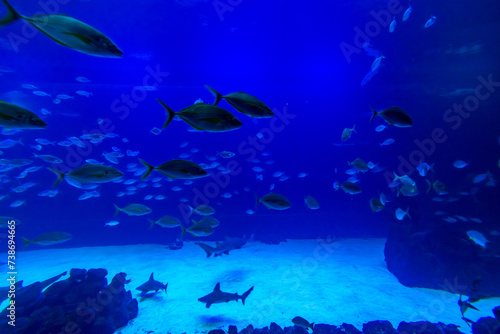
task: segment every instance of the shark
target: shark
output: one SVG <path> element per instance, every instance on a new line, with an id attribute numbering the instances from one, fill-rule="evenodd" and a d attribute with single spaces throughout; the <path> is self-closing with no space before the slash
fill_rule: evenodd
<path id="1" fill-rule="evenodd" d="M 168 283 L 164 284 L 158 281 L 154 280 L 154 276 L 152 275 L 155 273 L 152 273 L 148 281 L 136 288 L 136 290 L 142 291 L 141 292 L 140 296 L 143 297 L 147 292 L 155 290 L 154 291 L 156 292 L 160 290 L 164 290 L 166 294 L 167 293 L 167 289 Z"/>
<path id="2" fill-rule="evenodd" d="M 214 254 L 214 257 L 220 256 L 224 254 L 228 255 L 231 250 L 240 249 L 246 244 L 248 239 L 244 238 L 226 238 L 226 240 L 222 242 L 217 242 L 215 247 L 210 246 L 205 243 L 197 242 L 195 244 L 199 246 L 206 252 L 207 258 Z M 251 236 L 250 240 L 253 238 Z"/>
<path id="3" fill-rule="evenodd" d="M 209 308 L 212 304 L 225 302 L 242 300 L 243 305 L 245 305 L 245 300 L 252 291 L 254 287 L 253 286 L 247 291 L 243 295 L 239 295 L 236 293 L 232 293 L 222 292 L 220 289 L 220 283 L 217 283 L 213 291 L 197 300 L 203 303 L 206 303 L 206 308 Z"/>

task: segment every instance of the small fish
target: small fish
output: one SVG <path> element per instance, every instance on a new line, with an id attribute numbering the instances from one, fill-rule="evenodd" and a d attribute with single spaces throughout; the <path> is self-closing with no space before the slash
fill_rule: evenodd
<path id="1" fill-rule="evenodd" d="M 378 68 L 376 69 L 371 71 L 366 74 L 361 83 L 361 87 L 362 86 L 366 85 L 378 72 L 379 70 Z"/>
<path id="2" fill-rule="evenodd" d="M 353 128 L 345 128 L 342 133 L 342 134 L 341 138 L 343 142 L 344 141 L 348 140 L 351 136 L 353 132 L 358 133 L 355 130 L 355 126 L 354 124 Z"/>
<path id="3" fill-rule="evenodd" d="M 13 147 L 18 144 L 20 145 L 24 145 L 23 141 L 22 143 L 22 138 L 18 140 L 8 139 L 0 141 L 0 148 L 4 149 Z"/>
<path id="4" fill-rule="evenodd" d="M 18 20 L 24 20 L 59 44 L 80 52 L 91 55 L 105 57 L 121 57 L 123 53 L 109 38 L 99 31 L 92 27 L 84 23 L 69 16 L 58 14 L 47 15 L 41 14 L 30 17 L 24 16 L 17 12 L 6 0 L 1 0 L 10 12 L 0 20 L 0 26 L 6 25 Z"/>
<path id="5" fill-rule="evenodd" d="M 389 27 L 389 31 L 390 33 L 394 32 L 397 24 L 396 21 L 396 17 L 394 16 L 392 21 L 391 22 Z"/>
<path id="6" fill-rule="evenodd" d="M 72 96 L 65 94 L 58 94 L 56 97 L 59 99 L 63 100 L 74 99 L 74 96 Z"/>
<path id="7" fill-rule="evenodd" d="M 304 178 L 308 176 L 308 173 L 302 172 L 298 174 L 297 177 L 300 178 Z"/>
<path id="8" fill-rule="evenodd" d="M 410 15 L 412 11 L 412 6 L 410 5 L 405 11 L 402 18 L 402 21 L 407 21 L 410 16 Z"/>
<path id="9" fill-rule="evenodd" d="M 462 160 L 458 160 L 454 162 L 453 165 L 456 168 L 460 168 L 458 169 L 465 168 L 469 164 Z"/>
<path id="10" fill-rule="evenodd" d="M 397 208 L 395 212 L 395 215 L 398 220 L 403 220 L 405 216 L 408 216 L 411 220 L 411 217 L 409 213 L 409 209 L 408 207 L 406 211 L 402 210 L 404 209 L 398 208 Z"/>
<path id="11" fill-rule="evenodd" d="M 189 214 L 190 216 L 193 212 L 199 214 L 197 215 L 207 216 L 215 214 L 215 212 L 216 212 L 214 208 L 208 205 L 199 205 L 198 207 L 194 208 L 194 209 L 190 207 L 190 214 Z"/>
<path id="12" fill-rule="evenodd" d="M 477 231 L 473 230 L 470 230 L 466 232 L 469 238 L 475 243 L 480 246 L 484 249 L 486 248 L 487 244 L 489 241 L 485 238 L 483 234 Z"/>
<path id="13" fill-rule="evenodd" d="M 52 141 L 52 142 L 46 139 L 42 138 L 38 138 L 34 140 L 36 141 L 36 142 L 42 145 L 54 145 L 58 142 L 55 141 Z"/>
<path id="14" fill-rule="evenodd" d="M 307 329 L 309 329 L 309 328 L 314 331 L 314 323 L 310 323 L 305 319 L 299 316 L 297 316 L 292 319 L 292 323 L 296 325 L 297 326 Z"/>
<path id="15" fill-rule="evenodd" d="M 88 78 L 81 76 L 77 77 L 76 76 L 75 80 L 82 83 L 91 83 L 91 82 Z"/>
<path id="16" fill-rule="evenodd" d="M 387 127 L 386 125 L 380 125 L 376 127 L 375 130 L 376 132 L 380 132 L 384 131 Z"/>
<path id="17" fill-rule="evenodd" d="M 33 156 L 38 158 L 44 161 L 49 163 L 58 164 L 63 162 L 63 160 L 59 158 L 52 155 L 38 155 L 34 153 L 33 152 Z"/>
<path id="18" fill-rule="evenodd" d="M 354 183 L 347 181 L 340 185 L 340 189 L 341 187 L 344 192 L 349 194 L 352 195 L 361 193 L 361 191 L 362 191 L 360 187 Z M 335 189 L 335 184 L 334 187 Z"/>
<path id="19" fill-rule="evenodd" d="M 363 160 L 359 158 L 358 158 L 350 162 L 348 162 L 349 165 L 353 167 L 358 171 L 363 172 L 365 172 L 369 170 L 369 168 L 366 162 Z"/>
<path id="20" fill-rule="evenodd" d="M 175 217 L 170 216 L 166 215 L 157 220 L 156 221 L 152 219 L 148 219 L 151 224 L 150 225 L 149 229 L 151 229 L 156 225 L 160 226 L 164 228 L 173 228 L 181 226 L 181 224 L 180 220 Z"/>
<path id="21" fill-rule="evenodd" d="M 384 119 L 388 124 L 393 125 L 397 127 L 410 127 L 413 125 L 413 121 L 409 115 L 404 110 L 399 107 L 391 107 L 378 111 L 371 106 L 370 107 L 373 112 L 372 118 L 370 119 L 370 123 L 377 115 Z"/>
<path id="22" fill-rule="evenodd" d="M 319 204 L 316 199 L 309 195 L 307 195 L 304 200 L 305 203 L 308 208 L 312 210 L 316 210 L 320 208 Z"/>
<path id="23" fill-rule="evenodd" d="M 426 180 L 427 183 L 429 187 L 428 188 L 426 192 L 428 193 L 431 189 L 431 188 L 434 189 L 437 194 L 441 196 L 442 195 L 444 195 L 448 194 L 448 189 L 441 181 L 437 180 L 432 183 L 428 180 Z"/>
<path id="24" fill-rule="evenodd" d="M 436 16 L 431 16 L 431 18 L 425 23 L 424 28 L 427 28 L 431 26 L 435 23 L 436 19 L 437 19 Z"/>
<path id="25" fill-rule="evenodd" d="M 109 222 L 108 222 L 103 225 L 105 226 L 114 226 L 119 225 L 119 222 L 114 220 Z"/>
<path id="26" fill-rule="evenodd" d="M 457 221 L 457 219 L 453 217 L 447 216 L 449 217 L 444 217 L 443 220 L 450 223 L 456 223 Z"/>
<path id="27" fill-rule="evenodd" d="M 150 132 L 151 133 L 155 135 L 159 135 L 162 131 L 162 130 L 156 127 L 155 127 L 151 129 Z"/>
<path id="28" fill-rule="evenodd" d="M 196 237 L 203 237 L 211 235 L 214 231 L 213 226 L 210 225 L 209 222 L 200 220 L 201 221 L 197 222 L 193 220 L 193 225 L 192 225 L 188 228 L 186 228 L 182 225 L 180 226 L 182 230 L 181 237 L 182 238 L 184 238 L 185 233 L 187 232 Z"/>
<path id="29" fill-rule="evenodd" d="M 41 129 L 46 128 L 47 124 L 35 114 L 28 110 L 13 104 L 4 101 L 0 101 L 0 127 L 6 128 L 25 129 Z"/>
<path id="30" fill-rule="evenodd" d="M 215 100 L 213 104 L 215 106 L 219 103 L 221 99 L 224 99 L 237 110 L 242 113 L 254 118 L 269 118 L 274 116 L 274 112 L 263 102 L 255 97 L 249 94 L 240 91 L 240 92 L 231 93 L 226 95 L 222 95 L 212 88 L 206 85 L 205 87 L 215 96 Z"/>
<path id="31" fill-rule="evenodd" d="M 38 87 L 31 84 L 22 84 L 21 87 L 25 89 L 31 90 L 35 90 L 39 88 Z"/>
<path id="32" fill-rule="evenodd" d="M 62 101 L 60 99 L 56 98 L 54 100 L 53 98 L 53 102 L 54 104 L 58 104 Z M 65 114 L 61 113 L 61 115 L 71 115 L 67 113 Z"/>
<path id="33" fill-rule="evenodd" d="M 279 194 L 275 193 L 270 193 L 260 198 L 259 199 L 256 195 L 256 208 L 259 202 L 261 203 L 269 209 L 278 210 L 285 210 L 291 207 L 291 205 L 287 198 Z"/>
<path id="34" fill-rule="evenodd" d="M 384 205 L 380 200 L 379 198 L 375 197 L 373 197 L 370 201 L 370 207 L 373 213 L 374 212 L 378 212 L 384 209 Z"/>
<path id="35" fill-rule="evenodd" d="M 115 212 L 115 217 L 121 211 L 125 213 L 130 216 L 140 216 L 149 214 L 153 211 L 150 208 L 144 205 L 135 203 L 133 203 L 128 205 L 123 208 L 119 208 L 117 205 L 114 205 L 116 211 Z"/>
<path id="36" fill-rule="evenodd" d="M 488 176 L 488 174 L 486 173 L 482 174 L 479 174 L 473 177 L 472 181 L 474 184 L 480 183 L 486 180 Z"/>
<path id="37" fill-rule="evenodd" d="M 385 59 L 385 56 L 381 55 L 381 56 L 376 58 L 373 62 L 371 68 L 372 71 L 374 71 L 378 70 L 381 64 L 383 59 Z"/>
<path id="38" fill-rule="evenodd" d="M 68 241 L 72 238 L 72 235 L 68 233 L 62 232 L 49 232 L 41 235 L 31 240 L 29 240 L 26 238 L 22 237 L 23 243 L 23 249 L 29 245 L 30 244 L 35 244 L 39 245 L 44 246 L 52 245 L 62 243 Z"/>
<path id="39" fill-rule="evenodd" d="M 90 92 L 79 90 L 80 91 L 76 91 L 76 95 L 77 94 L 81 96 L 87 97 L 91 97 L 93 94 L 94 93 Z"/>
<path id="40" fill-rule="evenodd" d="M 383 142 L 379 144 L 380 146 L 381 147 L 390 145 L 394 143 L 396 141 L 392 138 L 389 138 L 387 139 Z"/>
<path id="41" fill-rule="evenodd" d="M 51 97 L 51 94 L 45 93 L 47 92 L 39 91 L 33 91 L 32 93 L 35 95 L 43 97 Z"/>
<path id="42" fill-rule="evenodd" d="M 227 159 L 227 158 L 231 158 L 235 156 L 235 153 L 228 151 L 223 151 L 221 152 L 217 152 L 220 156 Z"/>
<path id="43" fill-rule="evenodd" d="M 431 169 L 432 171 L 433 169 L 434 164 L 430 165 L 424 162 L 421 162 L 416 168 L 419 173 L 420 176 L 425 177 Z"/>
<path id="44" fill-rule="evenodd" d="M 13 202 L 8 206 L 14 208 L 16 207 L 19 207 L 25 204 L 27 202 L 24 200 L 17 200 Z"/>

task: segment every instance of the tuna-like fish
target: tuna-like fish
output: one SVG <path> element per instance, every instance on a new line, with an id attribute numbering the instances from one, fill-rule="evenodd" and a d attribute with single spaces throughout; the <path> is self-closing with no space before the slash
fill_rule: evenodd
<path id="1" fill-rule="evenodd" d="M 164 107 L 167 112 L 167 119 L 163 127 L 164 130 L 170 123 L 175 116 L 179 117 L 198 131 L 217 132 L 224 132 L 234 130 L 239 128 L 243 125 L 235 116 L 228 111 L 222 108 L 213 105 L 202 103 L 195 104 L 178 112 L 175 112 L 164 103 L 158 99 L 156 100 Z"/>
<path id="2" fill-rule="evenodd" d="M 158 281 L 154 280 L 154 273 L 152 273 L 148 281 L 147 281 L 135 289 L 141 291 L 140 297 L 141 296 L 142 297 L 147 294 L 146 293 L 150 291 L 154 291 L 156 292 L 160 290 L 164 290 L 166 294 L 167 292 L 168 283 L 164 284 Z"/>
<path id="3" fill-rule="evenodd" d="M 0 127 L 8 128 L 31 129 L 42 129 L 48 125 L 34 113 L 26 109 L 21 107 L 4 101 L 0 101 Z M 0 23 L 1 26 L 1 20 Z"/>
<path id="4" fill-rule="evenodd" d="M 115 209 L 116 209 L 115 213 L 115 217 L 121 211 L 125 213 L 130 216 L 140 216 L 148 214 L 152 212 L 152 210 L 148 207 L 144 205 L 135 203 L 133 203 L 128 205 L 123 208 L 120 208 L 116 205 L 114 205 Z"/>
<path id="5" fill-rule="evenodd" d="M 26 238 L 22 237 L 23 243 L 23 249 L 26 247 L 30 244 L 35 244 L 45 246 L 52 245 L 65 242 L 71 239 L 72 235 L 68 233 L 62 232 L 49 232 L 41 235 L 31 240 L 29 240 Z"/>
<path id="6" fill-rule="evenodd" d="M 123 53 L 109 38 L 99 31 L 87 24 L 68 16 L 60 14 L 48 15 L 37 15 L 33 17 L 24 16 L 19 13 L 11 6 L 7 0 L 1 0 L 10 12 L 0 20 L 0 27 L 21 19 L 24 20 L 43 33 L 57 43 L 61 45 L 89 55 L 104 57 L 121 57 Z"/>
<path id="7" fill-rule="evenodd" d="M 377 115 L 384 119 L 388 124 L 393 125 L 397 127 L 410 127 L 413 125 L 413 121 L 409 115 L 404 110 L 399 107 L 391 107 L 378 111 L 371 106 L 370 107 L 373 112 L 370 122 L 374 119 Z"/>
<path id="8" fill-rule="evenodd" d="M 268 209 L 281 210 L 285 210 L 291 207 L 291 205 L 287 198 L 279 194 L 275 193 L 270 193 L 260 198 L 259 199 L 256 195 L 256 206 L 257 206 L 259 202 L 266 206 Z"/>
<path id="9" fill-rule="evenodd" d="M 217 283 L 213 291 L 197 300 L 203 303 L 206 303 L 206 308 L 209 308 L 213 304 L 218 303 L 222 303 L 232 301 L 237 301 L 241 298 L 243 305 L 245 305 L 245 301 L 248 296 L 252 291 L 254 287 L 253 286 L 247 291 L 243 295 L 239 295 L 236 293 L 232 293 L 222 292 L 220 289 L 220 283 Z"/>
<path id="10" fill-rule="evenodd" d="M 112 167 L 103 165 L 98 165 L 88 164 L 77 168 L 73 170 L 67 174 L 62 173 L 52 168 L 47 168 L 57 175 L 57 179 L 53 186 L 54 187 L 58 184 L 65 178 L 70 178 L 81 182 L 88 183 L 104 183 L 112 181 L 117 179 L 123 176 L 122 172 Z"/>
<path id="11" fill-rule="evenodd" d="M 201 167 L 195 163 L 190 161 L 184 160 L 172 160 L 155 167 L 152 166 L 141 159 L 139 159 L 142 164 L 147 168 L 146 172 L 142 176 L 141 180 L 143 180 L 154 170 L 155 170 L 171 178 L 178 179 L 195 179 L 207 176 L 207 172 Z"/>
<path id="12" fill-rule="evenodd" d="M 355 125 L 354 124 L 353 128 L 345 128 L 342 133 L 342 135 L 341 137 L 342 141 L 346 141 L 347 140 L 351 137 L 353 131 L 354 132 L 356 133 L 355 129 Z"/>
<path id="13" fill-rule="evenodd" d="M 274 112 L 263 102 L 255 97 L 249 94 L 240 91 L 240 92 L 231 93 L 223 96 L 218 92 L 212 88 L 206 85 L 205 87 L 215 96 L 215 100 L 213 105 L 217 105 L 221 99 L 225 99 L 228 103 L 240 112 L 254 118 L 269 118 L 274 116 Z"/>

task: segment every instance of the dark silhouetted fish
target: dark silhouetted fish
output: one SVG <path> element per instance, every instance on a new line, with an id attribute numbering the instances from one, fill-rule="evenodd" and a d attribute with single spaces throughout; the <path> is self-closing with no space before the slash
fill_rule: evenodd
<path id="1" fill-rule="evenodd" d="M 244 238 L 227 238 L 225 241 L 216 243 L 216 247 L 212 247 L 206 244 L 199 242 L 194 243 L 199 246 L 206 252 L 207 258 L 214 254 L 214 257 L 220 256 L 223 254 L 229 255 L 230 250 L 240 249 L 246 244 L 248 239 Z"/>
<path id="2" fill-rule="evenodd" d="M 160 290 L 164 290 L 166 294 L 167 292 L 168 283 L 164 284 L 158 281 L 154 280 L 153 273 L 152 273 L 148 281 L 136 288 L 136 290 L 142 291 L 141 292 L 140 297 L 144 296 L 147 292 L 151 291 L 155 291 L 156 292 Z"/>
<path id="3" fill-rule="evenodd" d="M 377 115 L 384 119 L 388 124 L 393 125 L 397 127 L 410 127 L 414 124 L 411 118 L 404 110 L 399 107 L 392 107 L 388 108 L 378 111 L 370 105 L 370 107 L 373 112 L 370 122 L 374 119 Z"/>
<path id="4" fill-rule="evenodd" d="M 197 300 L 203 303 L 206 303 L 206 307 L 209 308 L 213 304 L 218 303 L 222 303 L 232 301 L 237 301 L 241 298 L 243 305 L 245 305 L 245 300 L 254 288 L 253 286 L 241 296 L 236 293 L 232 293 L 222 292 L 220 289 L 220 283 L 217 283 L 213 291 Z"/>
<path id="5" fill-rule="evenodd" d="M 274 112 L 263 102 L 255 97 L 249 94 L 240 91 L 240 92 L 231 93 L 223 96 L 218 92 L 212 88 L 206 85 L 205 87 L 215 96 L 215 100 L 213 105 L 217 105 L 221 99 L 225 99 L 230 105 L 240 112 L 254 118 L 269 118 L 274 116 Z"/>
<path id="6" fill-rule="evenodd" d="M 21 107 L 4 101 L 0 101 L 0 127 L 8 128 L 31 129 L 42 129 L 48 125 L 34 113 L 26 109 Z"/>

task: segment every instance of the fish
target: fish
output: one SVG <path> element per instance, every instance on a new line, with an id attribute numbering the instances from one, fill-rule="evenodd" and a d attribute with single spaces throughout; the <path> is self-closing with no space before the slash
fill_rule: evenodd
<path id="1" fill-rule="evenodd" d="M 430 170 L 434 170 L 433 169 L 434 164 L 430 165 L 424 162 L 421 162 L 416 168 L 419 173 L 420 176 L 425 177 Z"/>
<path id="2" fill-rule="evenodd" d="M 52 245 L 62 243 L 68 241 L 73 237 L 71 234 L 63 232 L 49 232 L 41 235 L 31 240 L 28 240 L 28 239 L 24 237 L 22 238 L 23 242 L 23 249 L 27 247 L 28 245 L 33 244 L 44 246 Z"/>
<path id="3" fill-rule="evenodd" d="M 387 139 L 378 145 L 380 145 L 380 147 L 381 147 L 390 145 L 394 143 L 395 141 L 395 139 L 391 138 L 389 138 Z"/>
<path id="4" fill-rule="evenodd" d="M 137 287 L 136 290 L 141 291 L 140 297 L 141 296 L 142 297 L 148 293 L 149 291 L 153 291 L 157 292 L 160 290 L 164 290 L 166 295 L 167 294 L 167 290 L 168 284 L 164 284 L 158 281 L 154 280 L 154 274 L 153 272 L 150 276 L 149 280 Z"/>
<path id="5" fill-rule="evenodd" d="M 210 226 L 213 228 L 214 228 L 220 225 L 220 221 L 216 218 L 213 216 L 204 216 L 198 221 L 197 221 L 193 219 L 192 222 L 195 224 L 205 224 Z"/>
<path id="6" fill-rule="evenodd" d="M 292 319 L 292 323 L 294 323 L 294 325 L 307 329 L 309 329 L 309 328 L 314 331 L 314 323 L 310 323 L 305 319 L 299 316 L 297 316 Z"/>
<path id="7" fill-rule="evenodd" d="M 425 23 L 424 28 L 427 28 L 431 26 L 435 23 L 436 19 L 437 19 L 436 16 L 431 16 L 431 18 Z"/>
<path id="8" fill-rule="evenodd" d="M 392 21 L 391 22 L 389 27 L 389 31 L 390 33 L 394 32 L 397 24 L 396 21 L 396 17 L 394 16 Z"/>
<path id="9" fill-rule="evenodd" d="M 448 194 L 448 189 L 441 181 L 437 180 L 432 183 L 428 180 L 426 180 L 427 183 L 429 187 L 428 188 L 426 192 L 428 193 L 431 189 L 431 188 L 434 189 L 437 194 L 441 196 L 442 195 L 444 195 Z"/>
<path id="10" fill-rule="evenodd" d="M 351 136 L 353 132 L 358 133 L 355 130 L 355 126 L 354 124 L 353 128 L 349 129 L 350 128 L 345 128 L 342 133 L 341 140 L 344 141 L 348 140 Z"/>
<path id="11" fill-rule="evenodd" d="M 245 304 L 245 300 L 253 290 L 253 286 L 242 295 L 241 296 L 236 293 L 232 293 L 222 292 L 220 289 L 220 283 L 217 283 L 212 292 L 198 299 L 201 302 L 206 304 L 206 308 L 209 308 L 212 304 L 221 303 L 232 301 L 237 301 L 241 299 L 244 306 Z"/>
<path id="12" fill-rule="evenodd" d="M 366 74 L 361 83 L 361 87 L 362 86 L 366 85 L 378 72 L 379 70 L 378 68 L 376 69 L 371 71 Z"/>
<path id="13" fill-rule="evenodd" d="M 21 19 L 27 22 L 50 38 L 55 42 L 61 45 L 80 52 L 94 56 L 105 57 L 121 57 L 123 53 L 106 35 L 89 25 L 85 23 L 66 15 L 59 14 L 49 15 L 42 14 L 31 17 L 23 16 L 14 9 L 7 0 L 1 0 L 10 12 L 0 20 L 0 26 L 4 26 Z"/>
<path id="14" fill-rule="evenodd" d="M 206 85 L 204 86 L 214 95 L 215 99 L 213 105 L 217 105 L 222 99 L 224 99 L 239 112 L 251 117 L 256 118 L 269 118 L 274 116 L 274 112 L 263 102 L 255 97 L 249 94 L 240 91 L 240 92 L 231 93 L 223 96 L 218 92 L 214 89 Z"/>
<path id="15" fill-rule="evenodd" d="M 116 205 L 114 205 L 116 211 L 115 212 L 114 216 L 119 215 L 117 214 L 121 211 L 125 213 L 130 216 L 140 216 L 149 214 L 153 211 L 150 208 L 144 205 L 135 203 L 133 203 L 123 207 L 125 208 L 120 208 Z"/>
<path id="16" fill-rule="evenodd" d="M 206 171 L 202 167 L 195 163 L 190 161 L 174 159 L 155 167 L 152 166 L 141 159 L 139 159 L 140 161 L 147 169 L 141 178 L 143 180 L 154 170 L 171 178 L 176 179 L 195 179 L 204 177 L 208 175 Z"/>
<path id="17" fill-rule="evenodd" d="M 211 227 L 210 222 L 209 222 L 205 220 L 201 220 L 198 222 L 193 220 L 193 225 L 189 226 L 191 227 L 186 228 L 182 225 L 180 226 L 182 231 L 181 236 L 181 238 L 184 238 L 185 233 L 187 232 L 196 237 L 202 237 L 207 236 L 213 234 L 214 230 L 212 225 Z"/>
<path id="18" fill-rule="evenodd" d="M 63 173 L 51 168 L 47 168 L 57 175 L 57 179 L 53 185 L 53 187 L 59 184 L 62 180 L 66 178 L 70 178 L 80 182 L 87 183 L 104 183 L 113 181 L 120 178 L 124 175 L 121 171 L 112 167 L 104 165 L 99 165 L 87 164 L 77 168 L 66 174 Z"/>
<path id="19" fill-rule="evenodd" d="M 350 162 L 348 162 L 349 165 L 353 167 L 358 171 L 363 172 L 365 172 L 369 170 L 369 168 L 366 162 L 363 160 L 359 158 L 358 158 Z"/>
<path id="20" fill-rule="evenodd" d="M 486 248 L 487 244 L 489 241 L 485 238 L 483 234 L 477 231 L 473 230 L 470 230 L 466 232 L 466 233 L 471 240 L 476 244 L 480 246 L 484 249 Z"/>
<path id="21" fill-rule="evenodd" d="M 416 184 L 404 183 L 402 183 L 400 187 L 398 189 L 398 196 L 400 194 L 406 197 L 410 197 L 415 196 L 419 194 Z"/>
<path id="22" fill-rule="evenodd" d="M 110 221 L 104 224 L 104 226 L 114 226 L 119 225 L 119 222 L 114 220 L 112 221 Z"/>
<path id="23" fill-rule="evenodd" d="M 458 302 L 462 316 L 466 316 L 465 315 L 466 312 L 469 308 L 477 311 L 481 311 L 480 310 L 470 303 L 470 299 L 468 300 L 462 300 L 462 295 L 460 295 Z"/>
<path id="24" fill-rule="evenodd" d="M 91 79 L 90 81 L 88 78 L 81 76 L 77 77 L 76 76 L 75 80 L 82 83 L 91 83 Z"/>
<path id="25" fill-rule="evenodd" d="M 202 204 L 195 208 L 194 209 L 190 207 L 190 215 L 194 212 L 200 215 L 205 216 L 213 215 L 216 212 L 214 208 L 208 205 L 206 205 Z"/>
<path id="26" fill-rule="evenodd" d="M 387 127 L 386 125 L 380 125 L 376 127 L 375 130 L 376 132 L 380 132 L 384 131 Z"/>
<path id="27" fill-rule="evenodd" d="M 0 148 L 3 149 L 9 148 L 13 147 L 17 145 L 24 145 L 22 138 L 18 140 L 8 139 L 0 141 Z"/>
<path id="28" fill-rule="evenodd" d="M 214 247 L 208 245 L 200 242 L 196 242 L 195 244 L 201 247 L 206 253 L 206 257 L 208 258 L 212 256 L 217 257 L 223 255 L 221 254 L 229 255 L 229 252 L 233 250 L 240 249 L 247 243 L 248 239 L 244 238 L 226 238 L 226 240 L 222 242 L 216 242 L 216 246 Z"/>
<path id="29" fill-rule="evenodd" d="M 270 192 L 259 199 L 256 195 L 256 208 L 259 202 L 261 203 L 269 209 L 278 210 L 285 210 L 291 207 L 291 205 L 287 198 L 279 194 Z"/>
<path id="30" fill-rule="evenodd" d="M 220 152 L 217 152 L 217 154 L 224 158 L 231 158 L 235 156 L 235 153 L 228 151 L 224 151 Z"/>
<path id="31" fill-rule="evenodd" d="M 43 129 L 47 127 L 47 123 L 46 123 L 34 113 L 26 109 L 16 105 L 0 100 L 0 127 L 14 129 Z"/>
<path id="32" fill-rule="evenodd" d="M 410 127 L 413 125 L 413 121 L 407 112 L 400 108 L 395 106 L 391 107 L 378 111 L 370 105 L 370 107 L 373 112 L 370 122 L 374 119 L 377 115 L 384 119 L 387 123 L 394 126 L 403 128 L 406 127 Z"/>
<path id="33" fill-rule="evenodd" d="M 76 95 L 77 94 L 81 96 L 90 97 L 94 94 L 91 92 L 90 92 L 79 90 L 80 91 L 76 91 Z"/>
<path id="34" fill-rule="evenodd" d="M 411 219 L 411 217 L 409 213 L 409 206 L 405 212 L 403 209 L 399 208 L 396 209 L 395 214 L 396 218 L 401 221 L 402 220 L 403 220 L 405 216 L 409 216 L 407 217 Z"/>
<path id="35" fill-rule="evenodd" d="M 151 224 L 149 228 L 150 229 L 151 229 L 156 225 L 166 228 L 172 228 L 179 227 L 181 224 L 180 220 L 175 217 L 170 216 L 166 215 L 157 220 L 156 221 L 152 219 L 148 219 Z"/>
<path id="36" fill-rule="evenodd" d="M 370 207 L 373 213 L 374 212 L 378 212 L 384 209 L 385 206 L 384 205 L 380 200 L 378 197 L 372 197 L 370 201 Z"/>
<path id="37" fill-rule="evenodd" d="M 405 11 L 403 15 L 402 20 L 403 22 L 408 20 L 408 18 L 409 18 L 412 11 L 412 6 L 410 5 Z"/>
<path id="38" fill-rule="evenodd" d="M 469 165 L 468 164 L 467 162 L 466 164 L 466 162 L 462 160 L 458 160 L 453 163 L 453 165 L 454 167 L 459 169 L 464 168 Z"/>
<path id="39" fill-rule="evenodd" d="M 343 183 L 340 186 L 344 192 L 352 195 L 361 193 L 362 191 L 360 187 L 354 183 L 348 181 Z"/>
<path id="40" fill-rule="evenodd" d="M 307 195 L 304 200 L 305 203 L 308 208 L 312 210 L 316 210 L 320 208 L 319 204 L 316 199 L 309 195 Z"/>
<path id="41" fill-rule="evenodd" d="M 9 221 L 13 221 L 15 223 L 10 223 L 16 226 L 17 226 L 21 224 L 21 221 L 13 217 L 9 216 L 0 216 L 0 228 L 7 228 L 9 225 Z"/>
<path id="42" fill-rule="evenodd" d="M 374 60 L 371 66 L 371 70 L 374 71 L 378 70 L 381 64 L 383 59 L 385 59 L 385 55 L 384 57 L 382 54 Z"/>
<path id="43" fill-rule="evenodd" d="M 38 155 L 34 153 L 33 152 L 33 156 L 42 160 L 49 163 L 58 164 L 63 162 L 63 160 L 59 158 L 52 155 Z"/>
<path id="44" fill-rule="evenodd" d="M 160 100 L 156 100 L 164 107 L 167 112 L 167 118 L 162 129 L 165 129 L 170 123 L 175 116 L 179 116 L 183 120 L 197 130 L 211 132 L 223 132 L 235 130 L 240 128 L 242 124 L 235 116 L 228 111 L 222 108 L 212 105 L 203 103 L 195 104 L 189 107 L 185 108 L 178 112 L 175 112 Z"/>

